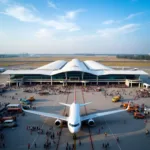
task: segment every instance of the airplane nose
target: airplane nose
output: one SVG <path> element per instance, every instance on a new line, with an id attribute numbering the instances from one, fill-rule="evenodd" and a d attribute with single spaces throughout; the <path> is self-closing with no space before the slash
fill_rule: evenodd
<path id="1" fill-rule="evenodd" d="M 69 131 L 72 133 L 77 133 L 79 130 L 75 128 L 73 128 Z"/>

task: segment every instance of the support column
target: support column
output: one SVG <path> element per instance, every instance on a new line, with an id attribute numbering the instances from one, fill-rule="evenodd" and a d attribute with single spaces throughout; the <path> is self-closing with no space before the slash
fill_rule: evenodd
<path id="1" fill-rule="evenodd" d="M 16 87 L 18 87 L 18 80 L 16 83 Z"/>
<path id="2" fill-rule="evenodd" d="M 32 85 L 32 82 L 30 80 L 30 85 Z"/>
<path id="3" fill-rule="evenodd" d="M 82 72 L 82 82 L 84 79 L 84 72 Z"/>
<path id="4" fill-rule="evenodd" d="M 132 80 L 131 82 L 131 89 L 132 87 Z"/>
<path id="5" fill-rule="evenodd" d="M 53 84 L 52 75 L 51 78 L 51 87 Z"/>
<path id="6" fill-rule="evenodd" d="M 21 82 L 18 82 L 18 83 L 19 88 L 22 84 Z"/>
<path id="7" fill-rule="evenodd" d="M 10 88 L 11 85 L 11 79 L 9 74 L 9 78 L 7 79 L 9 79 L 8 84 Z"/>
<path id="8" fill-rule="evenodd" d="M 10 80 L 8 83 L 9 87 L 11 86 Z"/>
<path id="9" fill-rule="evenodd" d="M 84 82 L 84 86 L 86 87 L 86 82 Z"/>
<path id="10" fill-rule="evenodd" d="M 65 77 L 67 81 L 67 72 L 65 72 Z"/>
<path id="11" fill-rule="evenodd" d="M 109 85 L 109 82 L 107 82 L 107 85 Z"/>
<path id="12" fill-rule="evenodd" d="M 97 84 L 98 86 L 98 75 L 96 78 Z"/>
<path id="13" fill-rule="evenodd" d="M 139 83 L 139 89 L 141 87 L 141 83 Z"/>

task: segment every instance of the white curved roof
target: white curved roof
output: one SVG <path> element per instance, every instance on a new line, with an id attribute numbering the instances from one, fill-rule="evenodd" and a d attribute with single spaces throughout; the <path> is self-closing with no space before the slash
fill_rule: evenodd
<path id="1" fill-rule="evenodd" d="M 112 69 L 101 64 L 95 61 L 89 60 L 85 61 L 84 62 L 89 69 L 92 70 L 112 70 Z"/>
<path id="2" fill-rule="evenodd" d="M 85 65 L 84 63 L 77 59 L 73 59 L 67 63 L 61 70 L 64 71 L 84 71 L 82 72 L 86 71 L 84 72 L 88 71 L 88 69 Z"/>
<path id="3" fill-rule="evenodd" d="M 146 75 L 147 73 L 141 70 L 118 70 L 112 69 L 101 64 L 97 62 L 90 60 L 85 61 L 83 62 L 77 59 L 72 59 L 72 60 L 68 62 L 63 60 L 59 60 L 48 64 L 46 65 L 33 70 L 8 70 L 3 73 L 4 74 L 34 74 L 49 75 L 53 75 L 65 72 L 74 71 L 79 71 L 88 73 L 99 76 L 101 75 L 116 74 L 126 74 L 131 75 L 129 74 L 136 75 Z"/>
<path id="4" fill-rule="evenodd" d="M 63 60 L 60 60 L 53 62 L 38 68 L 36 69 L 38 70 L 42 70 L 40 69 L 44 70 L 42 69 L 47 70 L 57 70 L 62 68 L 60 67 L 63 67 L 67 62 Z"/>

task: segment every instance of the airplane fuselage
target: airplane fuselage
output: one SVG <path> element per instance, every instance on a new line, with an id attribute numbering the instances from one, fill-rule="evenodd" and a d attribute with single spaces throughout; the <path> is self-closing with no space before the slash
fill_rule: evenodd
<path id="1" fill-rule="evenodd" d="M 75 103 L 72 103 L 70 107 L 69 113 L 68 126 L 69 131 L 74 134 L 78 132 L 79 132 L 80 128 L 81 128 L 81 124 L 80 111 L 80 105 Z"/>

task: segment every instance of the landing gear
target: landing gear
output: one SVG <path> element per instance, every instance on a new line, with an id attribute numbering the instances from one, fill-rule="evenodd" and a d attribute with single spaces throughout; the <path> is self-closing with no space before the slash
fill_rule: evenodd
<path id="1" fill-rule="evenodd" d="M 76 140 L 77 138 L 76 134 L 73 134 L 73 140 Z"/>

